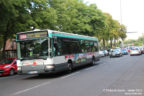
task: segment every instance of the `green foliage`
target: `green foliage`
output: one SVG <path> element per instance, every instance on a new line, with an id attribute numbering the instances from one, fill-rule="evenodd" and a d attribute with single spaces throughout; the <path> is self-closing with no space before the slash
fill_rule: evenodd
<path id="1" fill-rule="evenodd" d="M 133 39 L 127 40 L 123 43 L 126 45 L 133 46 L 143 46 L 144 44 L 144 34 L 136 40 L 131 40 Z"/>
<path id="2" fill-rule="evenodd" d="M 126 33 L 125 35 L 126 30 L 125 26 L 118 23 L 118 21 L 112 19 L 112 16 L 107 13 L 104 13 L 100 10 L 99 10 L 95 4 L 88 5 L 84 4 L 82 0 L 0 0 L 0 28 L 0 34 L 3 38 L 0 41 L 4 41 L 3 42 L 5 46 L 5 42 L 8 38 L 12 38 L 16 35 L 13 35 L 18 32 L 23 31 L 31 30 L 31 26 L 32 27 L 39 29 L 49 29 L 62 31 L 79 34 L 87 35 L 91 36 L 95 36 L 99 38 L 99 40 L 107 41 L 106 44 L 108 44 L 108 41 L 111 40 L 115 39 L 117 40 L 121 38 L 123 41 L 126 37 Z"/>

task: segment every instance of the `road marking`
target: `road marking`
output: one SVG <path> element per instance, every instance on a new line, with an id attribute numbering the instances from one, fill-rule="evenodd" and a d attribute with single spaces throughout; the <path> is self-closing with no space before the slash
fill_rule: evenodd
<path id="1" fill-rule="evenodd" d="M 97 67 L 93 66 L 85 69 L 83 69 L 87 71 L 92 70 L 96 68 Z"/>
<path id="2" fill-rule="evenodd" d="M 59 79 L 64 79 L 71 76 L 72 75 L 67 75 L 62 77 Z"/>
<path id="3" fill-rule="evenodd" d="M 71 75 L 75 75 L 81 72 L 82 71 L 79 71 L 74 73 Z"/>
<path id="4" fill-rule="evenodd" d="M 52 82 L 47 82 L 40 84 L 36 86 L 34 86 L 30 88 L 25 89 L 14 93 L 10 96 L 15 96 L 26 92 L 37 88 L 51 83 Z"/>
<path id="5" fill-rule="evenodd" d="M 87 71 L 88 71 L 92 68 L 86 68 L 88 69 L 84 69 Z"/>
<path id="6" fill-rule="evenodd" d="M 22 90 L 19 91 L 14 93 L 11 95 L 9 96 L 15 96 L 29 91 L 37 88 L 51 83 L 52 82 L 47 82 L 34 86 L 33 87 Z M 79 73 L 81 72 L 75 72 L 69 75 L 67 75 L 63 77 L 60 78 L 63 79 L 70 77 Z"/>
<path id="7" fill-rule="evenodd" d="M 72 73 L 72 74 L 61 77 L 60 79 L 64 79 L 70 77 L 79 73 L 81 72 L 76 72 Z"/>

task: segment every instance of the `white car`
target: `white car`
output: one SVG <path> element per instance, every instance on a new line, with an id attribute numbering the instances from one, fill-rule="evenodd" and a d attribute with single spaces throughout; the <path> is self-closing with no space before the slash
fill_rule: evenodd
<path id="1" fill-rule="evenodd" d="M 108 56 L 109 54 L 107 50 L 105 50 L 103 51 L 105 56 Z"/>
<path id="2" fill-rule="evenodd" d="M 100 50 L 99 53 L 100 57 L 104 57 L 105 56 L 104 52 Z"/>
<path id="3" fill-rule="evenodd" d="M 141 55 L 141 50 L 138 48 L 134 48 L 130 50 L 130 56 L 135 55 Z"/>

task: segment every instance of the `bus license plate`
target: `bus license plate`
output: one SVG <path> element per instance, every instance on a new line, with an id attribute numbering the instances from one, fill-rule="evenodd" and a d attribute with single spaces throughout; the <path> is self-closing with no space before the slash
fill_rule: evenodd
<path id="1" fill-rule="evenodd" d="M 39 72 L 37 71 L 32 71 L 28 72 L 28 74 L 37 74 Z"/>

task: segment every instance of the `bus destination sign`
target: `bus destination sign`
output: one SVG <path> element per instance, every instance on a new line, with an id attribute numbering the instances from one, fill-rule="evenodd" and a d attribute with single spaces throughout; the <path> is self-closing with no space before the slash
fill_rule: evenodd
<path id="1" fill-rule="evenodd" d="M 19 36 L 19 39 L 29 39 L 34 38 L 47 37 L 48 35 L 48 33 L 46 32 L 34 32 L 32 33 L 27 33 L 19 34 L 18 38 Z"/>

